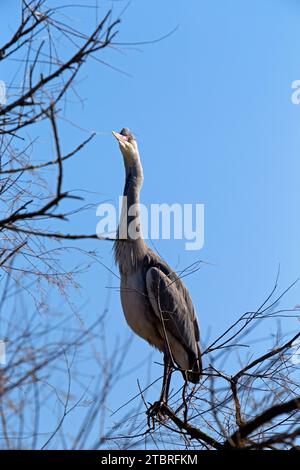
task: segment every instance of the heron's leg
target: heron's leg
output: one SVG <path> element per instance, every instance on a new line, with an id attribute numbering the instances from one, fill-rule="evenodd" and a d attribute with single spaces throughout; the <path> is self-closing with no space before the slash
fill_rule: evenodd
<path id="1" fill-rule="evenodd" d="M 164 371 L 162 388 L 160 397 L 159 401 L 154 402 L 147 411 L 148 421 L 148 427 L 154 429 L 154 417 L 158 417 L 159 421 L 165 420 L 164 406 L 167 406 L 170 385 L 172 370 L 172 361 L 168 352 L 164 354 Z M 152 427 L 150 425 L 152 419 Z"/>
<path id="2" fill-rule="evenodd" d="M 164 372 L 162 388 L 161 392 L 160 401 L 162 403 L 167 404 L 168 400 L 169 391 L 171 379 L 172 371 L 172 362 L 170 356 L 168 352 L 167 351 L 164 355 Z"/>

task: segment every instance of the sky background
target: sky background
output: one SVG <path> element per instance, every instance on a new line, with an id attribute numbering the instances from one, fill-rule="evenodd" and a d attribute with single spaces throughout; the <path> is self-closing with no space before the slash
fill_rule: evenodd
<path id="1" fill-rule="evenodd" d="M 88 189 L 87 202 L 99 203 L 105 201 L 117 203 L 123 189 L 124 172 L 122 159 L 111 131 L 130 126 L 138 138 L 145 178 L 141 198 L 143 203 L 203 203 L 205 207 L 205 243 L 201 252 L 185 251 L 185 240 L 155 240 L 152 244 L 173 268 L 180 270 L 199 260 L 205 261 L 201 269 L 185 279 L 198 313 L 203 342 L 217 336 L 243 312 L 255 309 L 265 299 L 272 287 L 280 264 L 279 288 L 284 289 L 300 275 L 299 177 L 300 173 L 300 107 L 291 103 L 292 82 L 300 78 L 300 4 L 295 0 L 185 0 L 132 0 L 123 14 L 116 43 L 130 43 L 152 41 L 177 28 L 169 37 L 157 43 L 133 46 L 117 45 L 106 50 L 102 57 L 110 66 L 94 62 L 87 64 L 82 73 L 79 90 L 85 104 L 69 103 L 66 116 L 88 131 L 98 131 L 96 139 L 83 150 L 80 157 L 69 161 L 66 166 L 64 188 Z M 102 310 L 109 290 L 110 300 L 108 323 L 112 345 L 117 336 L 127 337 L 130 331 L 124 320 L 117 289 L 106 289 L 118 285 L 117 279 L 111 275 L 104 265 L 117 272 L 113 260 L 111 243 L 90 241 L 83 245 L 89 250 L 97 248 L 102 265 L 96 264 L 80 278 L 81 289 L 82 316 L 91 319 Z M 123 380 L 121 387 L 111 395 L 109 407 L 113 410 L 137 393 L 137 378 L 146 385 L 148 368 L 140 367 Z M 68 230 L 78 233 L 95 231 L 97 220 L 94 209 L 76 218 Z M 130 366 L 149 357 L 150 348 L 143 340 L 135 337 L 127 359 Z M 64 151 L 86 137 L 86 133 L 66 122 L 62 122 Z M 74 18 L 74 26 L 85 30 L 94 27 L 95 15 L 73 7 L 68 13 Z M 7 28 L 14 22 L 16 1 L 1 1 L 1 16 L 7 18 Z M 99 3 L 99 16 L 112 5 L 116 16 L 125 8 L 127 1 L 103 2 Z M 300 303 L 299 287 L 297 285 L 280 306 L 292 307 Z M 265 322 L 258 331 L 257 338 L 275 333 L 276 323 Z M 152 355 L 152 379 L 160 375 L 161 367 L 153 363 L 161 360 L 160 354 Z M 284 329 L 290 331 L 297 328 L 297 319 L 284 321 Z M 15 65 L 2 71 L 1 78 L 9 80 Z M 71 428 L 79 417 L 75 413 L 65 425 Z M 149 396 L 157 396 L 160 387 L 156 385 Z M 45 133 L 45 144 L 50 137 Z"/>

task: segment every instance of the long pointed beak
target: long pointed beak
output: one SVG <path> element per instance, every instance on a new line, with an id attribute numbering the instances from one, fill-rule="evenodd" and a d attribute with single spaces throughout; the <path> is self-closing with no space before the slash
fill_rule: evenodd
<path id="1" fill-rule="evenodd" d="M 116 139 L 117 139 L 119 143 L 122 143 L 127 142 L 127 137 L 122 135 L 123 134 L 117 133 L 119 132 L 112 131 L 112 133 Z"/>

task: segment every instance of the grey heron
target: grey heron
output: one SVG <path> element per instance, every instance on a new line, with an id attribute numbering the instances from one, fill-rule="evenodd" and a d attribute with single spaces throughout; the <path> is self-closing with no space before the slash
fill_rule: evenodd
<path id="1" fill-rule="evenodd" d="M 162 388 L 160 399 L 155 405 L 167 404 L 172 370 L 176 367 L 182 372 L 185 382 L 191 382 L 195 384 L 200 381 L 202 370 L 201 356 L 199 344 L 199 330 L 197 318 L 189 293 L 182 281 L 163 259 L 149 248 L 142 237 L 140 215 L 140 192 L 143 181 L 143 171 L 136 139 L 128 128 L 123 128 L 120 133 L 112 132 L 118 142 L 123 158 L 126 176 L 123 196 L 123 202 L 117 238 L 114 244 L 115 260 L 119 267 L 121 284 L 120 288 L 121 302 L 125 317 L 128 324 L 134 332 L 164 354 L 164 372 Z"/>

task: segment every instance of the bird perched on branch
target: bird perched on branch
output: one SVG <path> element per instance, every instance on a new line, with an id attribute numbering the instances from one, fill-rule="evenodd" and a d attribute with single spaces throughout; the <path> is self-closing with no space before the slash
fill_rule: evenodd
<path id="1" fill-rule="evenodd" d="M 123 158 L 126 176 L 123 196 L 123 202 L 117 238 L 114 245 L 115 259 L 119 267 L 121 282 L 121 301 L 126 321 L 135 333 L 164 353 L 164 376 L 160 400 L 153 405 L 156 410 L 167 404 L 172 369 L 178 369 L 182 372 L 185 382 L 199 383 L 202 371 L 201 356 L 199 345 L 199 329 L 196 314 L 188 291 L 181 280 L 171 268 L 156 254 L 148 247 L 142 238 L 140 216 L 140 192 L 143 181 L 143 172 L 137 142 L 135 138 L 129 129 L 123 128 L 120 133 L 112 132 L 118 142 Z"/>

